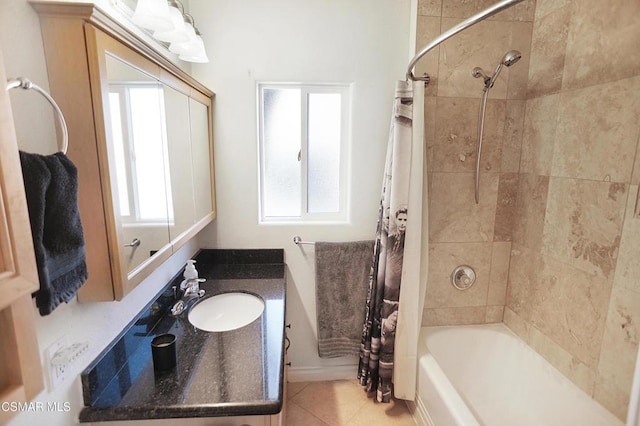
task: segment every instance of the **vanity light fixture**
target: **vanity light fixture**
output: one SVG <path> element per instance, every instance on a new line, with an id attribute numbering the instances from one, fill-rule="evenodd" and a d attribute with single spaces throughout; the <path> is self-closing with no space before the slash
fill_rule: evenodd
<path id="1" fill-rule="evenodd" d="M 154 31 L 168 31 L 172 30 L 174 26 L 171 20 L 168 3 L 164 0 L 137 0 L 135 11 L 132 18 L 133 22 L 143 28 Z"/>
<path id="2" fill-rule="evenodd" d="M 185 14 L 185 20 L 190 23 L 189 27 L 193 29 L 193 34 L 189 41 L 182 43 L 178 43 L 174 45 L 174 51 L 179 55 L 179 59 L 190 62 L 203 63 L 209 62 L 201 35 L 201 34 L 196 26 L 192 16 L 188 14 Z M 170 50 L 171 52 L 171 45 Z"/>
<path id="3" fill-rule="evenodd" d="M 170 43 L 183 43 L 190 40 L 191 36 L 188 30 L 189 25 L 185 22 L 183 5 L 176 1 L 169 1 L 169 11 L 173 28 L 167 31 L 156 31 L 153 33 L 153 37 L 158 40 Z"/>
<path id="4" fill-rule="evenodd" d="M 195 24 L 194 18 L 190 14 L 186 13 L 181 2 L 177 0 L 138 0 L 132 21 L 141 27 L 152 31 L 153 38 L 162 42 L 169 43 L 169 51 L 177 55 L 183 61 L 203 63 L 209 62 L 201 35 Z"/>

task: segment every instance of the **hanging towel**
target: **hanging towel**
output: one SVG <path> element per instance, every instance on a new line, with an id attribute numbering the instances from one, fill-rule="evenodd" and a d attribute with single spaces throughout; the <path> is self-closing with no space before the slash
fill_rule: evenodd
<path id="1" fill-rule="evenodd" d="M 362 327 L 365 317 L 365 309 L 373 251 L 373 241 L 358 241 L 341 243 L 317 242 L 315 246 L 316 286 L 316 301 L 318 340 L 318 352 L 320 357 L 358 356 L 362 338 Z"/>
<path id="2" fill-rule="evenodd" d="M 20 156 L 36 260 L 41 288 L 35 293 L 36 303 L 42 316 L 48 315 L 61 303 L 70 301 L 87 278 L 87 270 L 85 260 L 85 245 L 77 201 L 78 184 L 76 167 L 62 152 L 47 156 L 21 152 Z"/>

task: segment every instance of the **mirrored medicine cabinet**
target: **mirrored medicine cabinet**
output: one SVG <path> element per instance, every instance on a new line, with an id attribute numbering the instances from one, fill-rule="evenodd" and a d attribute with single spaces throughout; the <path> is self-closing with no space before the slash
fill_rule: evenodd
<path id="1" fill-rule="evenodd" d="M 68 155 L 78 168 L 80 209 L 85 235 L 89 279 L 78 293 L 80 301 L 120 300 L 162 263 L 215 218 L 215 206 L 212 131 L 212 92 L 150 47 L 141 39 L 103 13 L 94 4 L 52 2 L 31 2 L 40 18 L 51 91 L 66 116 L 69 129 Z"/>

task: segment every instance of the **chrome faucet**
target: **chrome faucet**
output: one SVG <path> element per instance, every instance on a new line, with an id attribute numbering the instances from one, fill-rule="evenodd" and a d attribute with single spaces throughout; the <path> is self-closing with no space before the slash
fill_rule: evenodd
<path id="1" fill-rule="evenodd" d="M 178 316 L 189 309 L 194 304 L 205 294 L 204 290 L 200 289 L 199 284 L 207 280 L 200 278 L 195 278 L 191 279 L 186 279 L 181 282 L 180 287 L 180 291 L 182 292 L 182 296 L 176 302 L 171 309 L 171 316 Z"/>

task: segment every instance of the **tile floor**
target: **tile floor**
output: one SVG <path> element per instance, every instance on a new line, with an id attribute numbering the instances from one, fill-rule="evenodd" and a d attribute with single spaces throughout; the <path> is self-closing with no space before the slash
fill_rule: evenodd
<path id="1" fill-rule="evenodd" d="M 385 425 L 396 426 L 416 426 L 404 401 L 396 400 L 388 404 L 377 403 L 373 394 L 368 395 L 356 380 L 336 380 L 338 381 L 287 383 L 286 422 L 287 426 L 381 426 Z"/>

